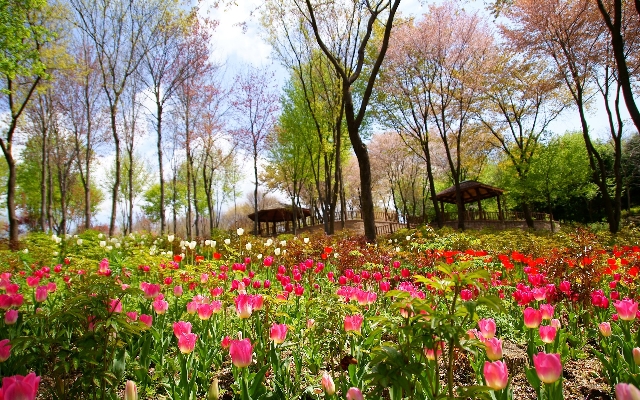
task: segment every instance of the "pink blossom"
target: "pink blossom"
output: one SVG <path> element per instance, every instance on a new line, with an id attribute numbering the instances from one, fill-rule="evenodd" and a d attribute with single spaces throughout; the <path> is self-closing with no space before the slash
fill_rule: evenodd
<path id="1" fill-rule="evenodd" d="M 229 351 L 232 361 L 232 362 L 236 367 L 241 368 L 247 367 L 251 364 L 252 358 L 253 348 L 249 339 L 247 338 L 241 340 L 231 340 Z"/>
<path id="2" fill-rule="evenodd" d="M 5 361 L 10 357 L 11 349 L 11 345 L 9 339 L 2 339 L 4 340 L 0 340 L 0 362 L 4 362 Z"/>
<path id="3" fill-rule="evenodd" d="M 16 375 L 11 377 L 6 377 L 2 379 L 2 394 L 5 399 L 35 400 L 37 394 L 40 378 L 33 373 L 33 372 L 25 376 Z"/>

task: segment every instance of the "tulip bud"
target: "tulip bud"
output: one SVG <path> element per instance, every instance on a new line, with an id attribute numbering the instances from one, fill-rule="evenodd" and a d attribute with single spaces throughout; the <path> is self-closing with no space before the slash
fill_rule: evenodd
<path id="1" fill-rule="evenodd" d="M 321 383 L 324 391 L 328 396 L 332 396 L 335 392 L 336 388 L 332 378 L 329 374 L 325 372 L 322 377 Z"/>
<path id="2" fill-rule="evenodd" d="M 636 365 L 640 365 L 640 349 L 639 347 L 635 347 L 632 351 L 633 358 Z"/>
<path id="3" fill-rule="evenodd" d="M 136 384 L 134 381 L 128 380 L 126 383 L 124 395 L 124 400 L 136 400 L 138 399 L 137 388 Z"/>
<path id="4" fill-rule="evenodd" d="M 218 400 L 219 396 L 219 382 L 217 378 L 214 378 L 209 388 L 207 396 L 207 400 Z"/>

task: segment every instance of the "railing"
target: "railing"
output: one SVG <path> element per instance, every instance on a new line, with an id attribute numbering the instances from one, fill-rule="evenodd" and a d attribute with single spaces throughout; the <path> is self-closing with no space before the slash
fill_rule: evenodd
<path id="1" fill-rule="evenodd" d="M 399 229 L 403 229 L 406 228 L 406 224 L 402 224 L 397 222 L 389 222 L 388 224 L 380 225 L 376 225 L 376 235 L 391 234 L 399 230 Z"/>
<path id="2" fill-rule="evenodd" d="M 514 221 L 525 220 L 525 212 L 507 211 L 502 211 L 502 218 L 500 218 L 500 212 L 489 212 L 483 211 L 469 210 L 465 212 L 465 221 L 484 220 L 492 220 L 497 221 L 501 220 L 510 221 Z M 550 221 L 550 214 L 535 212 L 530 214 L 533 220 L 544 221 Z M 456 221 L 458 218 L 458 212 L 444 212 L 444 221 Z"/>
<path id="3" fill-rule="evenodd" d="M 382 221 L 397 222 L 398 220 L 398 214 L 394 212 L 376 211 L 374 214 L 374 220 L 378 221 Z M 353 211 L 346 211 L 347 220 L 351 220 L 362 219 L 362 213 L 358 210 Z M 339 212 L 335 215 L 339 216 Z"/>

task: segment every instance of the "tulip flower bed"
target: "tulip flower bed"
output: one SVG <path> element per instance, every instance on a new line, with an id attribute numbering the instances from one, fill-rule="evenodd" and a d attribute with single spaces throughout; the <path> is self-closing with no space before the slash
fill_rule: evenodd
<path id="1" fill-rule="evenodd" d="M 257 238 L 240 231 L 201 241 L 185 242 L 171 236 L 132 235 L 108 239 L 92 230 L 71 238 L 31 234 L 24 242 L 24 251 L 0 253 L 0 353 L 1 399 L 27 398 L 82 399 L 126 398 L 215 399 L 345 399 L 526 398 L 584 398 L 589 390 L 606 398 L 633 399 L 640 397 L 640 332 L 638 328 L 637 278 L 640 267 L 639 233 L 633 230 L 614 238 L 581 230 L 549 236 L 514 231 L 495 234 L 445 233 L 424 228 L 383 238 L 375 245 L 345 234 L 333 236 Z M 591 365 L 592 387 L 578 387 L 571 377 L 586 365 Z M 510 348 L 521 352 L 516 360 Z"/>

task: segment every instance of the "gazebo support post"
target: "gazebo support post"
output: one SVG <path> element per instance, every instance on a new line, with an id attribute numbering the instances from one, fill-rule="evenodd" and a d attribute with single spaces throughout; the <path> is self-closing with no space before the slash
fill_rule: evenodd
<path id="1" fill-rule="evenodd" d="M 497 196 L 496 199 L 497 199 L 498 211 L 498 216 L 500 221 L 503 221 L 504 219 L 504 218 L 501 205 L 501 196 Z"/>
<path id="2" fill-rule="evenodd" d="M 444 212 L 444 203 L 442 200 L 440 203 L 442 219 L 443 219 L 443 222 L 446 221 L 445 215 Z"/>
<path id="3" fill-rule="evenodd" d="M 482 205 L 480 200 L 477 201 L 479 213 L 479 219 L 484 219 L 483 214 Z"/>

